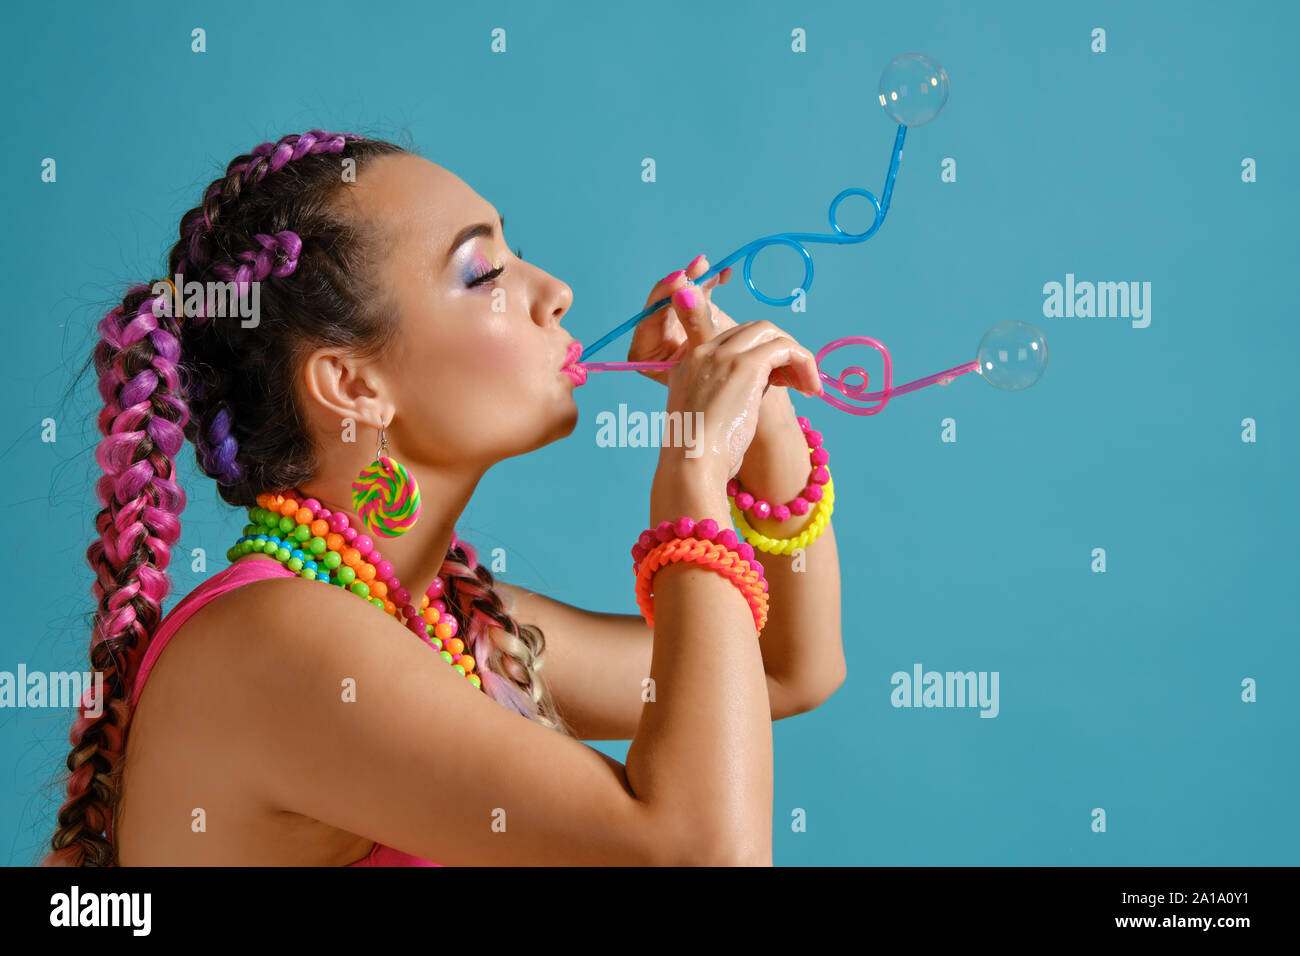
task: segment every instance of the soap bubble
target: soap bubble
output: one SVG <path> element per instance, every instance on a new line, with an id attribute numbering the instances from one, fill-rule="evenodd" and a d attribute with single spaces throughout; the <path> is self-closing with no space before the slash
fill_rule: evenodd
<path id="1" fill-rule="evenodd" d="M 1010 320 L 997 324 L 986 333 L 979 345 L 977 356 L 980 374 L 991 384 L 1001 389 L 1012 391 L 1026 388 L 1036 383 L 1048 365 L 1048 348 L 1044 337 L 1038 329 L 1022 321 Z"/>
<path id="2" fill-rule="evenodd" d="M 949 79 L 943 68 L 931 58 L 919 53 L 907 53 L 894 58 L 886 67 L 880 79 L 879 103 L 899 123 L 908 127 L 919 126 L 935 118 L 945 105 L 949 94 Z"/>

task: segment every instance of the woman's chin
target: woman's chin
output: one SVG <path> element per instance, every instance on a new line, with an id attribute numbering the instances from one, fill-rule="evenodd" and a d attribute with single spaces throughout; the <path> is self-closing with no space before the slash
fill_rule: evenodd
<path id="1" fill-rule="evenodd" d="M 566 438 L 573 434 L 576 429 L 580 419 L 580 413 L 576 403 L 572 398 L 571 393 L 557 402 L 558 407 L 551 417 L 551 426 L 544 430 L 542 438 L 535 447 L 539 448 Z"/>
<path id="2" fill-rule="evenodd" d="M 570 397 L 569 408 L 562 418 L 564 429 L 562 437 L 566 437 L 574 432 L 580 419 L 580 413 L 576 402 Z"/>

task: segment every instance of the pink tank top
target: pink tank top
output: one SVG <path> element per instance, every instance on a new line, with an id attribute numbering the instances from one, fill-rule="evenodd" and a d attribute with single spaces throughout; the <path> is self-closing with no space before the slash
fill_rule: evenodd
<path id="1" fill-rule="evenodd" d="M 200 584 L 177 604 L 162 620 L 143 657 L 131 696 L 131 706 L 133 714 L 146 679 L 169 640 L 186 620 L 205 604 L 243 584 L 253 581 L 276 577 L 292 577 L 295 573 L 277 561 L 254 559 L 238 561 Z M 346 866 L 442 866 L 376 842 L 367 856 Z"/>

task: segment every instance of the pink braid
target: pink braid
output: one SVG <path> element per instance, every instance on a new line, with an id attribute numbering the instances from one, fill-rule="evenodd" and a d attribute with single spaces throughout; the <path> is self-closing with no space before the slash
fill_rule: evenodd
<path id="1" fill-rule="evenodd" d="M 164 327 L 152 312 L 156 297 L 147 297 L 149 287 L 137 286 L 128 291 L 125 303 L 140 301 L 133 315 L 121 306 L 110 311 L 98 325 L 102 340 L 95 349 L 94 360 L 105 405 L 97 420 L 103 437 L 94 454 L 105 473 L 95 485 L 102 508 L 95 521 L 99 537 L 87 550 L 87 558 L 97 577 L 92 589 L 97 603 L 90 648 L 92 668 L 104 675 L 106 699 L 101 714 L 94 716 L 90 692 L 83 698 L 70 734 L 67 792 L 45 865 L 115 865 L 117 856 L 112 841 L 112 823 L 129 720 L 129 693 L 150 638 L 161 618 L 161 605 L 171 587 L 165 569 L 180 532 L 179 518 L 186 497 L 177 480 L 174 458 L 183 444 L 188 411 L 180 395 L 179 374 L 180 346 L 174 327 Z"/>

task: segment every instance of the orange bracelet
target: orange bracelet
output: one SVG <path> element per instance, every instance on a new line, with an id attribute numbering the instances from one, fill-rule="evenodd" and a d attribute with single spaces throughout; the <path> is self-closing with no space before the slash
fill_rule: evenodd
<path id="1" fill-rule="evenodd" d="M 760 634 L 768 615 L 768 597 L 758 571 L 736 552 L 723 545 L 691 537 L 670 539 L 651 550 L 640 563 L 635 587 L 638 604 L 648 626 L 653 627 L 654 619 L 652 584 L 654 575 L 662 566 L 676 562 L 694 562 L 719 572 L 739 588 L 749 604 L 753 615 L 756 629 Z"/>

